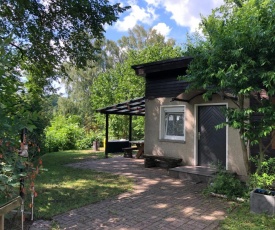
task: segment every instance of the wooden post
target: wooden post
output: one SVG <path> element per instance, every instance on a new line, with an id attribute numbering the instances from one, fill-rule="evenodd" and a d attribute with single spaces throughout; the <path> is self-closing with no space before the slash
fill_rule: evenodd
<path id="1" fill-rule="evenodd" d="M 133 140 L 132 139 L 132 115 L 130 115 L 129 118 L 129 141 Z"/>
<path id="2" fill-rule="evenodd" d="M 109 120 L 108 114 L 106 112 L 106 119 L 105 126 L 106 124 L 105 131 L 105 140 L 106 138 L 105 142 L 106 140 L 105 149 L 105 158 L 108 158 L 108 134 Z"/>

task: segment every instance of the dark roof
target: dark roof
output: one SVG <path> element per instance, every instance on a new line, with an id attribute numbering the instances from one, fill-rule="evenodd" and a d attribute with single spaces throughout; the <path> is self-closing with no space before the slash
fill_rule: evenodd
<path id="1" fill-rule="evenodd" d="M 96 110 L 96 111 L 101 113 L 104 114 L 111 114 L 124 115 L 128 115 L 145 116 L 145 98 L 143 97 L 139 97 L 141 98 L 137 98 L 124 102 L 113 105 L 103 108 Z"/>
<path id="2" fill-rule="evenodd" d="M 135 71 L 136 75 L 145 77 L 149 74 L 155 73 L 156 72 L 160 72 L 178 69 L 186 68 L 193 59 L 192 57 L 179 57 L 177 58 L 167 59 L 165 60 L 147 63 L 142 64 L 138 65 L 133 65 L 132 67 Z"/>

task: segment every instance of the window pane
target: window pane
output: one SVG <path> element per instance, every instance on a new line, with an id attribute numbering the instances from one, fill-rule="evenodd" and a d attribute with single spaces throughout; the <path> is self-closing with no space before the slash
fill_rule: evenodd
<path id="1" fill-rule="evenodd" d="M 165 134 L 171 136 L 184 136 L 184 128 L 183 117 L 183 113 L 165 113 Z"/>

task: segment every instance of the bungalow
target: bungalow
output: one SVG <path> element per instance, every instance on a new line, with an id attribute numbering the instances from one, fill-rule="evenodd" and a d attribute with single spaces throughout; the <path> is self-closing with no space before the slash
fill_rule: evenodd
<path id="1" fill-rule="evenodd" d="M 188 64 L 192 61 L 192 57 L 183 57 L 132 66 L 138 76 L 144 77 L 146 81 L 145 98 L 145 128 L 144 153 L 150 155 L 168 156 L 182 159 L 183 165 L 196 166 L 209 166 L 218 163 L 226 167 L 226 169 L 241 175 L 246 175 L 246 171 L 244 165 L 241 152 L 242 152 L 238 130 L 229 127 L 225 127 L 221 129 L 216 129 L 215 126 L 227 120 L 222 110 L 229 107 L 236 107 L 230 95 L 224 95 L 214 94 L 211 101 L 205 102 L 202 97 L 203 91 L 199 90 L 188 93 L 183 92 L 189 87 L 187 82 L 178 80 L 178 76 L 183 76 L 186 72 Z M 246 104 L 249 106 L 249 99 Z"/>

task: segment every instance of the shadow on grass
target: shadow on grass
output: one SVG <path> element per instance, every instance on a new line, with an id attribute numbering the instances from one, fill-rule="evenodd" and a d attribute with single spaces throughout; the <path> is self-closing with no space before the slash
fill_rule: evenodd
<path id="1" fill-rule="evenodd" d="M 104 158 L 104 152 L 95 152 L 85 150 L 87 151 L 67 151 L 45 154 L 42 158 L 44 167 L 49 171 L 43 172 L 37 176 L 35 187 L 38 195 L 35 199 L 34 207 L 35 218 L 51 219 L 52 216 L 86 205 L 103 200 L 104 199 L 115 196 L 121 193 L 131 190 L 133 184 L 131 180 L 125 177 L 86 169 L 73 168 L 66 166 L 67 164 L 81 161 L 89 159 L 93 159 L 96 160 Z"/>

